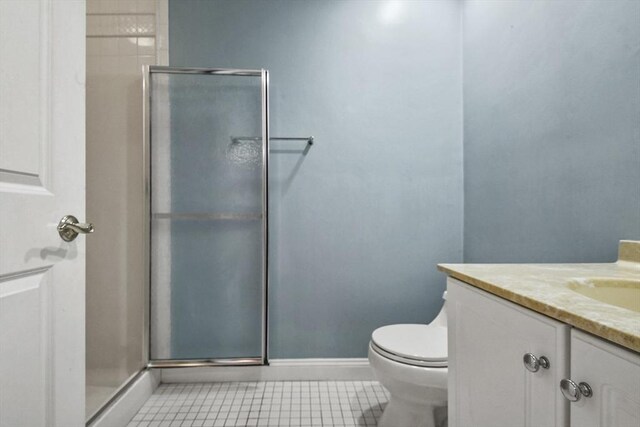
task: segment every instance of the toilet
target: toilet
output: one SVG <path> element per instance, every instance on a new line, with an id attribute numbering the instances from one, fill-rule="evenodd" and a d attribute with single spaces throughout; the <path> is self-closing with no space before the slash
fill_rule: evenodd
<path id="1" fill-rule="evenodd" d="M 397 324 L 380 327 L 372 333 L 368 354 L 369 361 L 377 380 L 390 392 L 390 399 L 378 423 L 378 427 L 445 427 L 447 423 L 447 327 L 445 302 L 440 312 L 430 324 Z M 442 298 L 446 300 L 446 291 Z"/>

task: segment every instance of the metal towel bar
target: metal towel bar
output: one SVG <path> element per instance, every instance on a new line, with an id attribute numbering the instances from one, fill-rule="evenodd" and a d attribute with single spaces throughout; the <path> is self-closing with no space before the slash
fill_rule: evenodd
<path id="1" fill-rule="evenodd" d="M 309 136 L 307 137 L 270 137 L 269 140 L 302 140 L 307 141 L 308 145 L 313 145 L 314 141 L 314 136 Z M 262 139 L 261 137 L 238 137 L 231 137 L 233 144 L 243 140 L 258 141 Z"/>

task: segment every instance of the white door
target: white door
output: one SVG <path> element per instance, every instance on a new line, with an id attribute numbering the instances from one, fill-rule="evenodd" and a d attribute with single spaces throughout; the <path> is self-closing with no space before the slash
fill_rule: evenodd
<path id="1" fill-rule="evenodd" d="M 568 404 L 558 391 L 558 383 L 568 371 L 568 356 L 566 350 L 569 337 L 569 328 L 563 324 L 453 279 L 449 278 L 447 291 L 449 344 L 449 425 L 461 427 L 524 427 L 563 426 L 567 424 Z M 549 362 L 548 368 L 539 367 L 536 372 L 529 371 L 525 366 L 523 358 L 528 352 L 538 358 L 545 356 Z"/>
<path id="2" fill-rule="evenodd" d="M 69 243 L 63 241 L 56 230 L 59 220 L 68 213 L 84 220 L 85 211 L 84 96 L 85 64 L 85 8 L 83 0 L 0 0 L 0 427 L 52 426 L 71 427 L 84 425 L 84 315 L 85 235 Z"/>
<path id="3" fill-rule="evenodd" d="M 592 390 L 592 396 L 588 397 L 581 396 L 577 401 L 571 403 L 570 407 L 571 427 L 635 427 L 640 426 L 640 354 L 626 350 L 580 331 L 573 329 L 571 335 L 571 378 L 576 384 L 587 383 Z"/>

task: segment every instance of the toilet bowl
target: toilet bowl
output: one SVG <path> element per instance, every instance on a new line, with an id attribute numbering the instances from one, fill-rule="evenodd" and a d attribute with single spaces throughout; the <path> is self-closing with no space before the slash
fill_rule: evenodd
<path id="1" fill-rule="evenodd" d="M 401 324 L 384 326 L 375 330 L 372 334 L 368 354 L 370 364 L 378 381 L 389 391 L 390 398 L 378 423 L 378 427 L 444 427 L 447 423 L 447 331 L 445 306 L 431 324 Z"/>

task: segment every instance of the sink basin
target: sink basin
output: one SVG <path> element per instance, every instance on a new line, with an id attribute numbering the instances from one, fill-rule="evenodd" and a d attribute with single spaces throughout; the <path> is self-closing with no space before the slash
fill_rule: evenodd
<path id="1" fill-rule="evenodd" d="M 568 283 L 569 289 L 588 297 L 602 302 L 608 304 L 634 311 L 640 313 L 640 279 L 604 278 L 582 278 L 573 280 Z"/>

